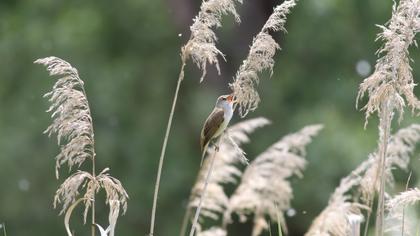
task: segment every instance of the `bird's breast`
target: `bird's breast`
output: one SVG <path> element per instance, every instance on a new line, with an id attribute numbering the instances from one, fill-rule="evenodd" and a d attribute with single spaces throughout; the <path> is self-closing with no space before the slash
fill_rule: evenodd
<path id="1" fill-rule="evenodd" d="M 233 115 L 233 108 L 231 107 L 225 107 L 224 110 L 224 121 L 228 121 L 226 122 L 229 123 Z"/>

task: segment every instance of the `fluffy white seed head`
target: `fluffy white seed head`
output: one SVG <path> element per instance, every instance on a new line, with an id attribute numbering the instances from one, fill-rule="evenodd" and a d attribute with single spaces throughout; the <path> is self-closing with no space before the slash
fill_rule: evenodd
<path id="1" fill-rule="evenodd" d="M 322 128 L 322 125 L 312 125 L 304 128 L 297 133 L 289 134 L 273 145 L 257 157 L 246 169 L 242 177 L 241 182 L 231 198 L 225 216 L 225 221 L 229 223 L 232 212 L 238 214 L 241 221 L 247 220 L 247 215 L 253 213 L 255 217 L 254 222 L 254 234 L 258 234 L 269 225 L 265 217 L 268 216 L 272 222 L 277 222 L 277 217 L 278 211 L 281 211 L 279 224 L 283 224 L 283 230 L 287 229 L 285 228 L 283 212 L 290 208 L 290 202 L 293 197 L 292 189 L 288 178 L 295 176 L 302 177 L 302 172 L 307 164 L 304 158 L 306 154 L 305 148 L 311 141 L 313 136 L 317 135 Z"/>
<path id="2" fill-rule="evenodd" d="M 312 223 L 310 228 L 305 235 L 308 236 L 334 235 L 343 236 L 349 235 L 354 230 L 355 222 L 352 222 L 353 216 L 363 217 L 361 210 L 371 210 L 368 206 L 372 200 L 375 193 L 379 191 L 380 180 L 377 177 L 378 160 L 379 156 L 377 152 L 370 154 L 368 159 L 363 162 L 349 175 L 342 179 L 339 185 L 331 196 L 327 206 L 315 219 Z M 401 129 L 392 136 L 389 141 L 386 162 L 385 174 L 387 183 L 392 185 L 394 181 L 392 170 L 396 167 L 403 169 L 407 169 L 410 157 L 413 153 L 416 145 L 420 140 L 420 125 L 415 124 L 405 128 Z M 390 206 L 397 206 L 397 203 L 388 202 L 388 208 L 393 208 Z"/>
<path id="3" fill-rule="evenodd" d="M 239 112 L 242 117 L 246 116 L 248 112 L 257 109 L 260 99 L 255 87 L 259 84 L 259 73 L 265 70 L 269 70 L 272 73 L 274 65 L 274 57 L 276 50 L 281 48 L 270 34 L 270 31 L 274 32 L 279 31 L 287 32 L 284 26 L 286 22 L 286 17 L 290 12 L 290 11 L 296 4 L 297 0 L 287 0 L 275 8 L 273 12 L 261 30 L 253 40 L 250 50 L 247 57 L 243 62 L 235 76 L 233 83 L 229 84 L 235 96 L 239 106 Z"/>
<path id="4" fill-rule="evenodd" d="M 367 103 L 363 108 L 365 110 L 366 120 L 365 127 L 369 117 L 374 113 L 386 109 L 398 111 L 401 121 L 405 105 L 407 105 L 414 111 L 420 109 L 420 102 L 413 92 L 415 85 L 410 64 L 411 60 L 408 49 L 412 44 L 416 45 L 415 36 L 420 30 L 420 0 L 401 0 L 398 5 L 394 2 L 392 16 L 389 22 L 384 26 L 379 26 L 382 32 L 378 34 L 377 40 L 384 41 L 383 45 L 376 53 L 381 57 L 377 60 L 374 73 L 363 81 L 360 85 L 357 102 L 367 93 L 369 97 Z"/>
<path id="5" fill-rule="evenodd" d="M 240 23 L 240 19 L 235 9 L 235 0 L 206 0 L 202 2 L 200 11 L 194 19 L 194 22 L 190 28 L 191 34 L 189 41 L 184 46 L 182 49 L 182 55 L 183 61 L 190 57 L 200 70 L 202 70 L 202 75 L 200 79 L 200 83 L 204 79 L 207 70 L 206 69 L 207 63 L 215 65 L 220 75 L 219 61 L 217 57 L 221 55 L 224 60 L 224 55 L 216 46 L 217 37 L 213 30 L 214 27 L 221 27 L 221 20 L 222 16 L 230 13 L 234 16 L 236 21 Z M 242 0 L 236 0 L 237 2 L 242 3 Z"/>
<path id="6" fill-rule="evenodd" d="M 219 147 L 219 151 L 215 154 L 213 166 L 213 171 L 208 185 L 200 214 L 201 219 L 206 218 L 210 218 L 217 221 L 225 211 L 229 202 L 229 198 L 224 191 L 224 184 L 235 183 L 242 174 L 241 170 L 236 166 L 242 162 L 244 153 L 239 146 L 244 143 L 250 142 L 248 135 L 258 128 L 268 125 L 271 122 L 265 118 L 261 117 L 243 121 L 231 126 L 222 137 Z M 208 151 L 203 164 L 191 193 L 189 204 L 188 208 L 194 208 L 198 206 L 205 182 L 205 179 L 210 167 L 210 159 L 215 151 L 214 146 L 211 146 Z M 199 224 L 198 230 L 200 233 L 201 227 Z"/>
<path id="7" fill-rule="evenodd" d="M 386 207 L 388 211 L 386 218 L 387 225 L 386 231 L 398 234 L 402 233 L 405 235 L 416 235 L 418 232 L 418 223 L 415 204 L 418 204 L 420 201 L 420 189 L 414 188 L 415 189 L 410 189 L 400 193 L 386 202 Z M 414 210 L 414 216 L 410 217 L 410 210 Z"/>
<path id="8" fill-rule="evenodd" d="M 84 89 L 84 83 L 80 78 L 76 69 L 71 66 L 68 62 L 56 57 L 49 57 L 36 60 L 35 63 L 45 65 L 51 76 L 57 76 L 61 77 L 56 82 L 52 90 L 44 95 L 52 103 L 47 111 L 52 113 L 53 122 L 45 131 L 48 135 L 57 134 L 58 143 L 61 147 L 61 151 L 56 157 L 56 176 L 59 177 L 59 169 L 63 164 L 67 164 L 70 169 L 74 166 L 79 166 L 87 159 L 91 159 L 95 156 L 94 145 L 94 138 L 91 114 L 87 98 Z"/>

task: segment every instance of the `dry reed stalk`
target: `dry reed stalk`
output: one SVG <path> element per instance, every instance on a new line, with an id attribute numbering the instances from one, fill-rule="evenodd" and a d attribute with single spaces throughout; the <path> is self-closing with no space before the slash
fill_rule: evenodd
<path id="1" fill-rule="evenodd" d="M 266 214 L 272 221 L 282 225 L 282 229 L 286 232 L 286 227 L 283 212 L 290 208 L 290 202 L 293 196 L 292 189 L 288 180 L 292 176 L 303 177 L 302 172 L 307 164 L 304 158 L 306 154 L 305 148 L 311 141 L 313 136 L 317 135 L 322 128 L 322 125 L 312 125 L 306 127 L 295 133 L 286 136 L 276 143 L 271 146 L 254 160 L 250 164 L 246 169 L 242 177 L 241 182 L 230 199 L 227 211 L 225 212 L 224 225 L 228 224 L 231 220 L 231 214 L 235 213 L 239 215 L 241 221 L 246 221 L 248 214 L 254 213 L 254 223 L 253 236 L 259 235 L 269 224 L 265 218 Z M 278 218 L 278 209 L 282 214 Z"/>
<path id="2" fill-rule="evenodd" d="M 59 169 L 62 165 L 67 164 L 70 170 L 73 166 L 79 167 L 88 159 L 92 161 L 92 172 L 78 171 L 66 179 L 56 192 L 54 199 L 54 209 L 61 203 L 62 207 L 60 214 L 66 213 L 65 220 L 65 225 L 68 235 L 72 236 L 69 226 L 69 222 L 72 211 L 76 207 L 78 203 L 83 202 L 85 206 L 83 217 L 85 224 L 86 222 L 89 209 L 91 209 L 92 236 L 95 236 L 95 195 L 100 189 L 104 189 L 106 193 L 106 204 L 110 207 L 109 220 L 109 235 L 113 236 L 117 219 L 122 205 L 123 209 L 123 214 L 126 212 L 128 195 L 119 180 L 111 176 L 107 173 L 109 169 L 105 168 L 100 174 L 96 175 L 95 170 L 95 159 L 96 155 L 94 145 L 94 133 L 91 113 L 84 87 L 84 83 L 80 78 L 76 69 L 71 66 L 68 62 L 56 57 L 49 57 L 36 60 L 35 63 L 45 65 L 51 76 L 60 76 L 50 92 L 43 97 L 48 97 L 51 105 L 47 111 L 52 113 L 53 122 L 45 131 L 48 135 L 57 134 L 58 144 L 61 148 L 60 152 L 56 157 L 56 177 L 59 178 Z M 85 189 L 85 194 L 80 198 L 79 188 Z"/>
<path id="3" fill-rule="evenodd" d="M 236 22 L 240 21 L 239 16 L 235 9 L 235 0 L 203 0 L 200 11 L 194 19 L 194 24 L 190 27 L 191 35 L 189 40 L 181 49 L 181 67 L 174 96 L 162 146 L 156 180 L 151 217 L 150 234 L 148 235 L 153 236 L 154 232 L 157 200 L 160 182 L 164 159 L 168 140 L 172 125 L 172 122 L 176 106 L 181 83 L 184 78 L 184 70 L 186 65 L 186 61 L 191 58 L 198 68 L 202 70 L 201 82 L 206 74 L 206 67 L 207 63 L 215 65 L 220 75 L 219 61 L 218 63 L 217 55 L 224 57 L 223 53 L 215 45 L 217 38 L 212 28 L 217 27 L 221 27 L 221 20 L 222 16 L 230 13 L 234 15 Z M 236 0 L 237 2 L 242 3 L 242 0 Z"/>
<path id="4" fill-rule="evenodd" d="M 401 234 L 404 235 L 405 229 L 404 230 L 405 216 L 405 208 L 404 206 L 402 212 L 401 227 L 402 225 L 401 230 Z M 410 171 L 410 173 L 407 179 L 406 185 L 405 187 L 405 191 L 407 191 L 409 186 L 410 180 L 412 175 L 412 171 Z"/>
<path id="5" fill-rule="evenodd" d="M 219 149 L 215 149 L 209 161 L 210 162 L 203 185 L 197 208 L 193 219 L 192 224 L 191 230 L 189 236 L 194 236 L 195 231 L 196 231 L 200 214 L 203 204 L 204 200 L 206 197 L 207 192 L 207 188 L 209 184 L 211 175 L 213 170 L 215 158 L 217 154 L 219 151 Z M 221 145 L 220 144 L 221 136 L 218 141 L 217 146 Z"/>
<path id="6" fill-rule="evenodd" d="M 420 102 L 414 94 L 413 90 L 415 86 L 413 79 L 408 48 L 413 44 L 416 45 L 415 36 L 420 30 L 420 0 L 402 0 L 398 3 L 394 3 L 391 19 L 385 26 L 379 26 L 383 32 L 378 34 L 377 40 L 382 40 L 385 44 L 377 51 L 377 55 L 382 57 L 377 60 L 374 73 L 361 83 L 357 100 L 361 99 L 366 92 L 369 97 L 368 102 L 363 108 L 366 112 L 366 127 L 369 116 L 377 112 L 380 121 L 379 126 L 379 166 L 377 176 L 381 182 L 378 200 L 376 227 L 376 236 L 383 236 L 385 181 L 385 158 L 387 155 L 387 147 L 394 110 L 398 112 L 401 120 L 406 102 L 413 111 L 420 109 Z"/>
<path id="7" fill-rule="evenodd" d="M 276 50 L 280 49 L 280 47 L 269 33 L 278 31 L 287 32 L 285 28 L 286 18 L 290 11 L 296 4 L 297 0 L 286 0 L 280 5 L 274 8 L 273 12 L 268 19 L 262 29 L 253 40 L 250 50 L 247 57 L 243 62 L 230 86 L 235 96 L 239 106 L 239 112 L 242 117 L 245 117 L 249 111 L 255 110 L 258 106 L 260 99 L 255 87 L 259 82 L 259 76 L 258 74 L 265 70 L 269 70 L 273 75 L 273 68 L 275 62 L 273 58 L 275 54 Z"/>

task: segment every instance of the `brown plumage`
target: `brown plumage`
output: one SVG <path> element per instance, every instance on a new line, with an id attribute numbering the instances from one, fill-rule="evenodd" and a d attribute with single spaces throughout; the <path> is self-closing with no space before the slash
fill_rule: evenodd
<path id="1" fill-rule="evenodd" d="M 207 119 L 204 126 L 202 130 L 200 142 L 201 149 L 202 153 L 208 145 L 211 139 L 216 133 L 219 129 L 224 120 L 224 113 L 223 109 L 219 108 L 215 108 L 208 118 Z"/>
<path id="2" fill-rule="evenodd" d="M 234 103 L 232 95 L 223 95 L 218 98 L 215 107 L 209 116 L 206 120 L 202 129 L 200 139 L 200 144 L 202 155 L 201 163 L 202 165 L 203 158 L 206 152 L 208 146 L 211 140 L 221 135 L 228 125 L 229 122 L 232 117 L 233 113 L 233 103 Z"/>

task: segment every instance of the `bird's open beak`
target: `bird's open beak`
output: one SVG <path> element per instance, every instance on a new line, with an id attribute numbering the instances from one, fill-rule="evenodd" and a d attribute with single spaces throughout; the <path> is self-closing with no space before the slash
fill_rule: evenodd
<path id="1" fill-rule="evenodd" d="M 227 101 L 230 102 L 234 102 L 234 96 L 233 95 L 229 95 L 227 98 Z"/>

